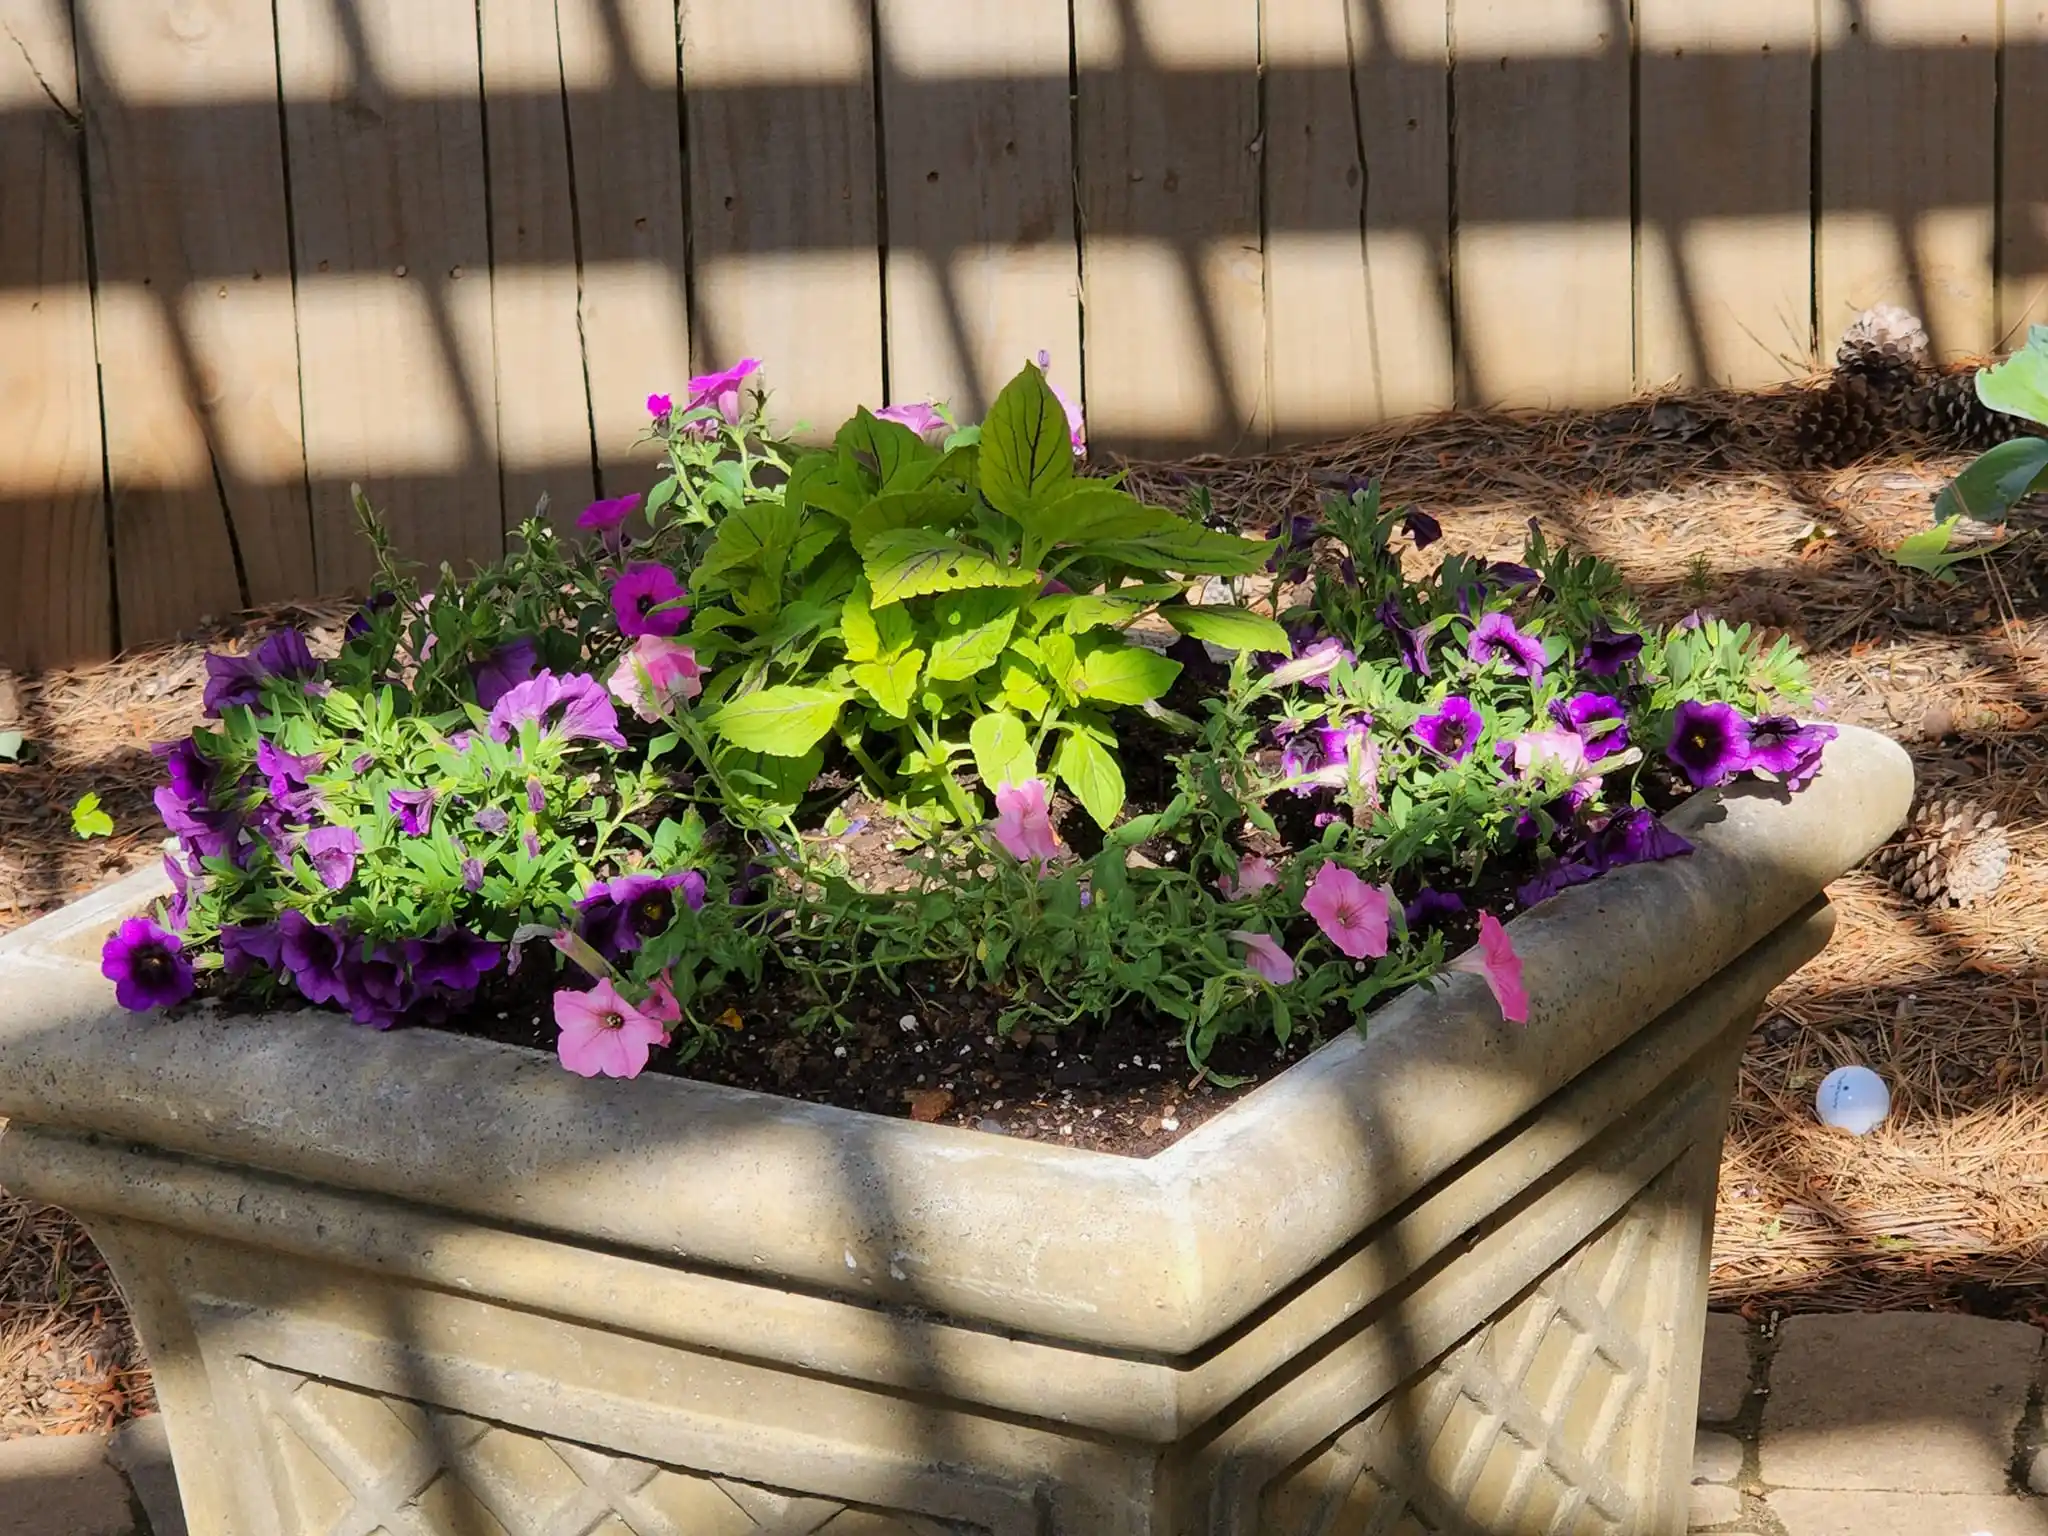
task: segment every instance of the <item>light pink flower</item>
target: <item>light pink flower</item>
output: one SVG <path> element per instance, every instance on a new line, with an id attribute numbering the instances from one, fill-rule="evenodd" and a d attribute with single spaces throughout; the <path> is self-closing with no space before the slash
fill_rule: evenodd
<path id="1" fill-rule="evenodd" d="M 1295 978 L 1295 961 L 1271 936 L 1251 931 L 1237 930 L 1230 933 L 1229 937 L 1243 944 L 1247 951 L 1246 960 L 1248 967 L 1275 985 L 1286 985 Z"/>
<path id="2" fill-rule="evenodd" d="M 1227 900 L 1240 900 L 1279 883 L 1279 875 L 1271 861 L 1262 856 L 1247 854 L 1242 856 L 1236 873 L 1220 876 L 1215 883 L 1220 894 Z"/>
<path id="3" fill-rule="evenodd" d="M 636 1077 L 646 1066 L 653 1046 L 666 1043 L 669 1035 L 663 1025 L 626 1001 L 609 980 L 601 980 L 590 991 L 562 990 L 554 994 L 554 1015 L 561 1032 L 558 1041 L 558 1054 L 563 1066 L 581 1076 Z"/>
<path id="4" fill-rule="evenodd" d="M 909 402 L 885 407 L 873 412 L 876 419 L 895 422 L 928 439 L 943 440 L 952 430 L 950 425 L 930 402 Z"/>
<path id="5" fill-rule="evenodd" d="M 1073 452 L 1080 457 L 1086 457 L 1086 443 L 1085 426 L 1081 410 L 1050 377 L 1050 352 L 1042 348 L 1036 358 L 1037 366 L 1047 377 L 1048 386 L 1060 403 L 1067 418 L 1070 429 L 1070 441 Z"/>
<path id="6" fill-rule="evenodd" d="M 997 842 L 1019 862 L 1033 860 L 1049 861 L 1059 856 L 1060 846 L 1049 819 L 1048 787 L 1044 779 L 1034 778 L 1017 785 L 1005 783 L 996 789 L 995 798 L 998 816 L 989 826 Z"/>
<path id="7" fill-rule="evenodd" d="M 1500 921 L 1492 913 L 1481 913 L 1477 946 L 1451 962 L 1450 969 L 1478 974 L 1484 979 L 1508 1023 L 1526 1023 L 1529 1015 L 1529 998 L 1523 982 L 1522 963 Z"/>
<path id="8" fill-rule="evenodd" d="M 670 971 L 663 971 L 651 981 L 648 997 L 641 1010 L 647 1017 L 664 1026 L 671 1028 L 681 1021 L 681 1008 L 674 994 Z"/>
<path id="9" fill-rule="evenodd" d="M 730 368 L 689 379 L 687 408 L 692 411 L 705 406 L 713 407 L 727 424 L 737 424 L 743 415 L 741 385 L 762 366 L 758 359 L 744 358 Z M 705 418 L 691 424 L 688 430 L 697 435 L 709 436 L 714 428 L 711 420 Z"/>
<path id="10" fill-rule="evenodd" d="M 1585 743 L 1577 732 L 1559 726 L 1525 732 L 1503 743 L 1518 773 L 1527 773 L 1540 766 L 1577 779 L 1585 777 L 1592 767 L 1585 755 Z"/>
<path id="11" fill-rule="evenodd" d="M 642 635 L 620 661 L 607 682 L 609 692 L 644 721 L 654 721 L 670 711 L 679 700 L 695 699 L 702 691 L 701 670 L 691 647 L 664 636 Z"/>
<path id="12" fill-rule="evenodd" d="M 1322 931 L 1341 952 L 1354 959 L 1377 958 L 1388 953 L 1391 894 L 1386 888 L 1370 886 L 1353 872 L 1334 862 L 1325 863 L 1317 872 L 1303 898 L 1302 907 L 1317 923 Z"/>

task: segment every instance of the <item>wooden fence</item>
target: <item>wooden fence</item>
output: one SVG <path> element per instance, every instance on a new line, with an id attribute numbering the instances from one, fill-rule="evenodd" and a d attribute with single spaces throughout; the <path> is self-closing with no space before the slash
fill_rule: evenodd
<path id="1" fill-rule="evenodd" d="M 1887 298 L 1920 308 L 1945 352 L 1987 351 L 2040 306 L 2048 257 L 2048 0 L 679 0 L 0 0 L 0 662 L 36 666 L 104 654 L 243 605 L 358 587 L 368 572 L 347 511 L 347 484 L 364 481 L 408 547 L 431 560 L 489 557 L 544 489 L 560 509 L 647 484 L 643 396 L 743 353 L 764 359 L 778 419 L 828 426 L 858 402 L 945 397 L 967 412 L 1040 348 L 1085 403 L 1096 442 L 1133 451 L 1248 450 L 1454 404 L 1596 403 L 1675 380 L 1768 381 L 1805 368 L 1856 306 Z"/>

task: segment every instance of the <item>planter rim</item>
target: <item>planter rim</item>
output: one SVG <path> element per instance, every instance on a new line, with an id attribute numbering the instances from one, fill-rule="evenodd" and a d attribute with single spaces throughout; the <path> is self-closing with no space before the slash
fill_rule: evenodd
<path id="1" fill-rule="evenodd" d="M 161 873 L 146 870 L 0 940 L 0 1114 L 38 1126 L 102 1134 L 445 1210 L 487 1223 L 876 1304 L 916 1307 L 1058 1340 L 1180 1357 L 1208 1346 L 1436 1176 L 1495 1136 L 1772 933 L 1892 833 L 1909 809 L 1914 778 L 1907 755 L 1885 736 L 1845 725 L 1809 789 L 1794 797 L 1760 784 L 1693 796 L 1666 821 L 1696 844 L 1691 857 L 1627 869 L 1557 897 L 1511 923 L 1532 999 L 1529 1025 L 1506 1026 L 1478 976 L 1453 972 L 1433 991 L 1417 988 L 1260 1087 L 1156 1156 L 1136 1159 L 867 1114 L 676 1078 L 583 1081 L 537 1052 L 423 1029 L 378 1036 L 313 1012 L 164 1021 L 121 1013 L 97 967 L 97 943 L 116 918 L 164 889 Z"/>

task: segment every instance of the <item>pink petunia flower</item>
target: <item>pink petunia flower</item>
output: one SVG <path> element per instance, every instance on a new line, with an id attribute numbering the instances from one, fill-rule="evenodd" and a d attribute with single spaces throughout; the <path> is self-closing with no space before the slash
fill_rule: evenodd
<path id="1" fill-rule="evenodd" d="M 615 533 L 636 511 L 640 502 L 640 493 L 632 493 L 621 497 L 593 501 L 578 515 L 577 526 L 585 530 Z"/>
<path id="2" fill-rule="evenodd" d="M 1235 875 L 1227 873 L 1216 880 L 1216 887 L 1225 900 L 1241 900 L 1279 883 L 1279 874 L 1271 861 L 1262 856 L 1247 854 L 1242 856 Z"/>
<path id="3" fill-rule="evenodd" d="M 1070 443 L 1075 456 L 1086 458 L 1086 440 L 1085 425 L 1080 407 L 1056 384 L 1051 381 L 1049 373 L 1051 364 L 1049 350 L 1041 349 L 1037 355 L 1036 362 L 1041 372 L 1046 374 L 1048 386 L 1060 403 L 1067 418 L 1070 430 Z"/>
<path id="4" fill-rule="evenodd" d="M 1295 961 L 1270 935 L 1237 929 L 1228 936 L 1243 944 L 1247 951 L 1246 961 L 1249 968 L 1275 985 L 1286 985 L 1295 978 Z"/>
<path id="5" fill-rule="evenodd" d="M 712 407 L 726 424 L 736 425 L 743 415 L 741 385 L 762 366 L 758 359 L 744 358 L 730 368 L 709 374 L 692 377 L 688 384 L 688 409 L 693 411 L 705 407 Z M 715 425 L 706 418 L 692 423 L 686 430 L 695 435 L 710 436 Z"/>
<path id="6" fill-rule="evenodd" d="M 1049 861 L 1059 856 L 1061 848 L 1049 818 L 1048 787 L 1044 779 L 1034 778 L 1015 785 L 1006 782 L 996 789 L 995 798 L 998 815 L 988 827 L 998 843 L 1012 856 L 1022 862 L 1034 860 Z"/>
<path id="7" fill-rule="evenodd" d="M 943 415 L 930 402 L 909 402 L 885 407 L 872 412 L 877 419 L 892 422 L 906 427 L 920 436 L 933 441 L 942 440 L 953 430 Z"/>
<path id="8" fill-rule="evenodd" d="M 652 980 L 647 1001 L 642 1006 L 642 1013 L 656 1022 L 671 1028 L 681 1021 L 681 1008 L 675 996 L 670 972 L 664 971 Z"/>
<path id="9" fill-rule="evenodd" d="M 1526 1023 L 1529 1015 L 1529 998 L 1523 982 L 1522 962 L 1501 922 L 1492 913 L 1481 913 L 1478 944 L 1451 962 L 1450 969 L 1481 975 L 1492 992 L 1506 1020 L 1513 1023 Z"/>
<path id="10" fill-rule="evenodd" d="M 1378 958 L 1388 953 L 1391 894 L 1386 888 L 1370 886 L 1354 872 L 1334 862 L 1325 863 L 1317 872 L 1303 898 L 1302 907 L 1317 923 L 1322 931 L 1341 952 L 1354 959 Z"/>
<path id="11" fill-rule="evenodd" d="M 562 990 L 554 994 L 554 1015 L 559 1028 L 558 1055 L 564 1067 L 582 1076 L 635 1077 L 646 1067 L 653 1046 L 667 1043 L 668 1033 L 662 1024 L 625 1000 L 610 980 L 601 980 L 588 991 Z"/>
<path id="12" fill-rule="evenodd" d="M 646 400 L 646 408 L 651 418 L 658 420 L 667 416 L 674 410 L 672 397 L 665 393 L 651 393 Z"/>
<path id="13" fill-rule="evenodd" d="M 653 722 L 672 710 L 678 702 L 696 698 L 702 691 L 702 670 L 691 647 L 664 636 L 644 634 L 622 658 L 606 683 L 610 693 L 643 721 Z"/>

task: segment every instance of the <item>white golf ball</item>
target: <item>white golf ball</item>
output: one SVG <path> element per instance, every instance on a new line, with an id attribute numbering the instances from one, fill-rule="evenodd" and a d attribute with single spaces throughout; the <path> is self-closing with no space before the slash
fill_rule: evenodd
<path id="1" fill-rule="evenodd" d="M 1820 1085 L 1816 1098 L 1816 1110 L 1822 1123 L 1860 1136 L 1866 1134 L 1880 1124 L 1889 1114 L 1889 1091 L 1883 1079 L 1872 1070 L 1861 1066 L 1844 1066 L 1829 1073 Z"/>

